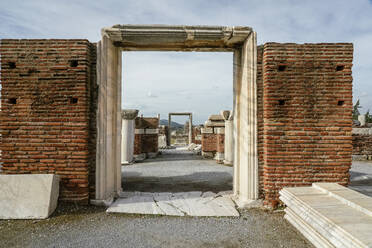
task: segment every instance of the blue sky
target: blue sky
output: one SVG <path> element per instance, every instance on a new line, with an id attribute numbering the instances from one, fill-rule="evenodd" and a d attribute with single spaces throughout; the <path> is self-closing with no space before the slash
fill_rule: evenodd
<path id="1" fill-rule="evenodd" d="M 251 26 L 258 34 L 258 43 L 271 42 L 293 42 L 300 43 L 323 42 L 354 42 L 353 92 L 355 100 L 360 98 L 363 110 L 372 109 L 371 87 L 372 75 L 372 0 L 314 0 L 310 1 L 280 0 L 273 1 L 257 0 L 252 1 L 246 0 L 238 1 L 218 0 L 212 1 L 200 0 L 154 0 L 114 1 L 110 0 L 100 1 L 89 0 L 83 1 L 25 0 L 0 0 L 0 38 L 86 38 L 93 42 L 100 40 L 100 28 L 117 24 L 184 24 L 223 25 L 232 26 L 236 25 Z M 164 98 L 168 89 L 174 87 L 175 78 L 184 88 L 177 88 L 186 94 L 192 87 L 202 85 L 201 96 L 204 89 L 207 94 L 214 89 L 215 96 L 210 99 L 195 96 L 191 99 L 199 109 L 193 110 L 194 106 L 184 102 L 183 98 L 178 98 L 180 103 L 172 106 L 176 109 L 207 113 L 216 111 L 217 106 L 208 102 L 217 98 L 222 100 L 217 103 L 228 106 L 231 98 L 231 90 L 227 90 L 225 83 L 231 79 L 230 54 L 220 54 L 216 56 L 212 54 L 201 55 L 197 54 L 181 55 L 144 53 L 139 56 L 127 54 L 127 65 L 132 73 L 126 74 L 127 86 L 130 87 L 132 81 L 136 83 L 162 80 L 160 85 L 154 90 L 148 88 L 143 92 L 137 91 L 138 96 L 131 94 L 133 99 L 125 104 L 136 106 L 140 103 L 135 101 L 140 99 L 143 106 L 156 107 L 153 100 L 167 102 Z M 164 76 L 164 72 L 157 73 L 172 61 L 172 75 Z M 186 86 L 180 78 L 197 80 L 192 85 Z M 196 120 L 203 121 L 207 116 L 203 114 Z M 140 73 L 142 68 L 148 68 L 146 74 Z M 153 112 L 160 112 L 164 116 L 162 108 Z M 151 62 L 159 60 L 155 67 Z M 183 66 L 183 61 L 187 61 L 187 67 Z M 185 71 L 178 70 L 176 65 Z"/>

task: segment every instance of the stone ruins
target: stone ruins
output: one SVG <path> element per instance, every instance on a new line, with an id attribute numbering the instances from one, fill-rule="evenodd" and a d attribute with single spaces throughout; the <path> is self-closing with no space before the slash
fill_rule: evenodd
<path id="1" fill-rule="evenodd" d="M 60 200 L 87 203 L 105 203 L 118 196 L 122 190 L 120 164 L 155 156 L 158 152 L 159 132 L 159 118 L 136 117 L 136 111 L 121 110 L 121 51 L 224 51 L 233 53 L 234 78 L 232 87 L 234 92 L 234 106 L 231 113 L 211 115 L 200 132 L 203 156 L 214 157 L 219 163 L 234 164 L 234 195 L 239 206 L 246 206 L 259 200 L 269 207 L 276 207 L 279 203 L 279 191 L 284 187 L 308 186 L 315 182 L 337 182 L 344 186 L 348 184 L 353 149 L 351 132 L 353 44 L 347 43 L 321 43 L 317 44 L 269 43 L 257 46 L 256 33 L 249 27 L 134 25 L 117 25 L 102 29 L 102 39 L 96 44 L 83 39 L 34 40 L 24 39 L 5 39 L 1 40 L 1 131 L 2 139 L 0 147 L 1 152 L 2 174 L 21 174 L 40 173 L 55 174 L 61 176 Z M 190 119 L 190 144 L 194 132 Z"/>
<path id="2" fill-rule="evenodd" d="M 330 43 L 304 44 L 268 42 L 257 46 L 256 32 L 251 27 L 147 25 L 115 25 L 101 30 L 101 40 L 96 44 L 84 39 L 4 39 L 0 41 L 1 68 L 0 155 L 1 170 L 0 185 L 2 189 L 16 188 L 21 191 L 0 190 L 0 218 L 47 218 L 54 210 L 58 201 L 111 206 L 109 213 L 132 204 L 150 213 L 165 213 L 164 209 L 180 216 L 192 213 L 199 216 L 214 216 L 225 211 L 219 204 L 225 202 L 230 216 L 239 215 L 234 206 L 242 208 L 262 205 L 272 209 L 286 203 L 286 218 L 317 247 L 365 247 L 372 242 L 370 236 L 372 199 L 344 187 L 349 183 L 352 158 L 371 159 L 371 128 L 361 116 L 358 125 L 352 125 L 352 83 L 353 43 Z M 169 113 L 168 126 L 160 125 L 160 117 L 137 116 L 140 110 L 121 109 L 122 67 L 122 51 L 178 51 L 233 52 L 233 109 L 210 115 L 203 126 L 193 126 L 192 113 Z M 171 119 L 173 115 L 189 115 L 188 128 L 188 151 L 200 152 L 202 156 L 233 167 L 232 195 L 198 192 L 190 193 L 188 200 L 176 193 L 132 193 L 130 198 L 123 198 L 122 166 L 157 157 L 161 151 L 171 147 Z M 195 207 L 195 197 L 209 203 L 211 213 Z M 348 222 L 358 220 L 358 231 L 352 230 Z M 28 190 L 27 197 L 19 193 Z M 338 211 L 329 210 L 333 205 Z M 335 216 L 336 211 L 343 216 Z M 348 218 L 346 212 L 352 213 Z"/>
<path id="3" fill-rule="evenodd" d="M 121 51 L 224 51 L 233 53 L 234 76 L 234 108 L 231 114 L 212 115 L 201 130 L 202 153 L 207 156 L 213 157 L 221 163 L 234 164 L 234 193 L 240 207 L 262 199 L 266 206 L 275 207 L 279 202 L 279 190 L 284 187 L 308 186 L 315 182 L 336 182 L 347 186 L 353 149 L 351 132 L 353 44 L 347 43 L 321 43 L 317 44 L 269 43 L 257 46 L 255 32 L 249 27 L 138 25 L 117 25 L 102 29 L 102 39 L 97 44 L 81 39 L 38 40 L 18 39 L 1 39 L 1 128 L 2 174 L 19 174 L 40 173 L 55 174 L 61 176 L 60 200 L 87 203 L 106 202 L 119 195 L 122 190 L 120 164 L 155 156 L 158 151 L 159 127 L 158 118 L 149 119 L 135 116 L 135 112 L 121 110 Z M 132 158 L 131 146 L 133 123 L 135 132 Z"/>

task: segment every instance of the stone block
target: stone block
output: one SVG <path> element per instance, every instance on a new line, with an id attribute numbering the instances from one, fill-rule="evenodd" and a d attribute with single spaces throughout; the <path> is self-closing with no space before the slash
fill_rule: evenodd
<path id="1" fill-rule="evenodd" d="M 29 174 L 25 175 L 0 175 L 0 219 L 44 219 L 49 217 L 53 213 L 56 208 L 59 195 L 59 176 L 52 174 Z"/>
<path id="2" fill-rule="evenodd" d="M 292 224 L 312 243 L 317 247 L 371 247 L 372 241 L 371 235 L 372 225 L 372 198 L 369 197 L 334 183 L 313 183 L 311 187 L 283 188 L 280 192 L 280 199 L 287 205 L 285 218 Z"/>
<path id="3" fill-rule="evenodd" d="M 213 128 L 201 128 L 201 134 L 213 134 Z"/>

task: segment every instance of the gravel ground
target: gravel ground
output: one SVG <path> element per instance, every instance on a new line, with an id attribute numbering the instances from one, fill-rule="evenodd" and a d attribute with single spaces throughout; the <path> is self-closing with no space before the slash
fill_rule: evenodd
<path id="1" fill-rule="evenodd" d="M 122 166 L 123 188 L 124 191 L 160 192 L 171 192 L 206 191 L 219 192 L 232 190 L 233 168 L 228 166 L 217 164 L 214 160 L 204 159 L 200 155 L 195 155 L 191 152 L 182 150 L 170 149 L 172 150 L 163 150 L 162 154 L 155 159 L 148 159 L 141 163 L 136 163 L 132 165 Z"/>
<path id="2" fill-rule="evenodd" d="M 370 161 L 353 161 L 352 166 L 350 172 L 350 182 L 349 186 L 350 188 L 360 192 L 361 193 L 366 195 L 372 197 L 372 162 Z"/>
<path id="3" fill-rule="evenodd" d="M 265 210 L 253 209 L 242 211 L 240 217 L 181 217 L 140 215 L 110 214 L 106 213 L 104 208 L 91 206 L 87 207 L 60 204 L 57 210 L 49 219 L 40 221 L 22 220 L 0 221 L 0 247 L 143 247 L 191 247 L 195 248 L 242 247 L 312 247 L 312 245 L 283 218 L 284 212 L 270 212 Z M 205 160 L 184 150 L 180 156 L 179 151 L 167 151 L 157 159 L 122 167 L 123 177 L 123 188 L 127 191 L 167 192 L 208 191 L 218 192 L 232 189 L 232 168 L 217 164 L 212 160 Z"/>
<path id="4" fill-rule="evenodd" d="M 242 247 L 314 247 L 287 222 L 283 218 L 283 212 L 274 213 L 263 210 L 253 209 L 242 212 L 240 217 L 219 218 L 211 217 L 185 217 L 149 216 L 114 214 L 108 214 L 104 212 L 105 208 L 68 206 L 61 205 L 50 219 L 37 221 L 26 220 L 0 221 L 0 247 L 137 247 L 190 247 L 197 248 L 201 247 L 208 248 L 227 247 L 231 248 Z"/>

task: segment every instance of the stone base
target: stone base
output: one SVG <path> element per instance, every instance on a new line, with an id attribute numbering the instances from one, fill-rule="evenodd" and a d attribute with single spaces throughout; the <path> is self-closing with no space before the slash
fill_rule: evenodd
<path id="1" fill-rule="evenodd" d="M 246 209 L 255 208 L 259 208 L 263 207 L 263 201 L 261 199 L 255 200 L 246 200 L 238 198 L 234 198 L 235 203 L 239 209 Z"/>
<path id="2" fill-rule="evenodd" d="M 145 160 L 146 159 L 146 155 L 147 154 L 144 153 L 140 154 L 134 155 L 134 160 L 135 162 L 139 162 Z"/>
<path id="3" fill-rule="evenodd" d="M 52 174 L 30 174 L 26 175 L 0 175 L 0 219 L 44 219 L 49 217 L 53 213 L 57 206 L 59 191 L 59 176 Z"/>
<path id="4" fill-rule="evenodd" d="M 233 166 L 233 161 L 223 160 L 223 162 L 224 164 L 229 166 Z"/>
<path id="5" fill-rule="evenodd" d="M 103 200 L 100 200 L 96 199 L 90 200 L 90 204 L 92 205 L 99 206 L 107 207 L 109 206 L 113 203 L 114 199 L 113 197 Z"/>
<path id="6" fill-rule="evenodd" d="M 210 152 L 202 151 L 202 156 L 205 158 L 213 158 L 214 156 L 214 152 Z"/>
<path id="7" fill-rule="evenodd" d="M 214 159 L 218 162 L 217 163 L 223 164 L 224 157 L 224 153 L 219 152 L 218 151 L 215 155 Z"/>
<path id="8" fill-rule="evenodd" d="M 152 153 L 147 153 L 147 158 L 156 158 L 158 155 L 158 153 L 156 152 Z"/>

